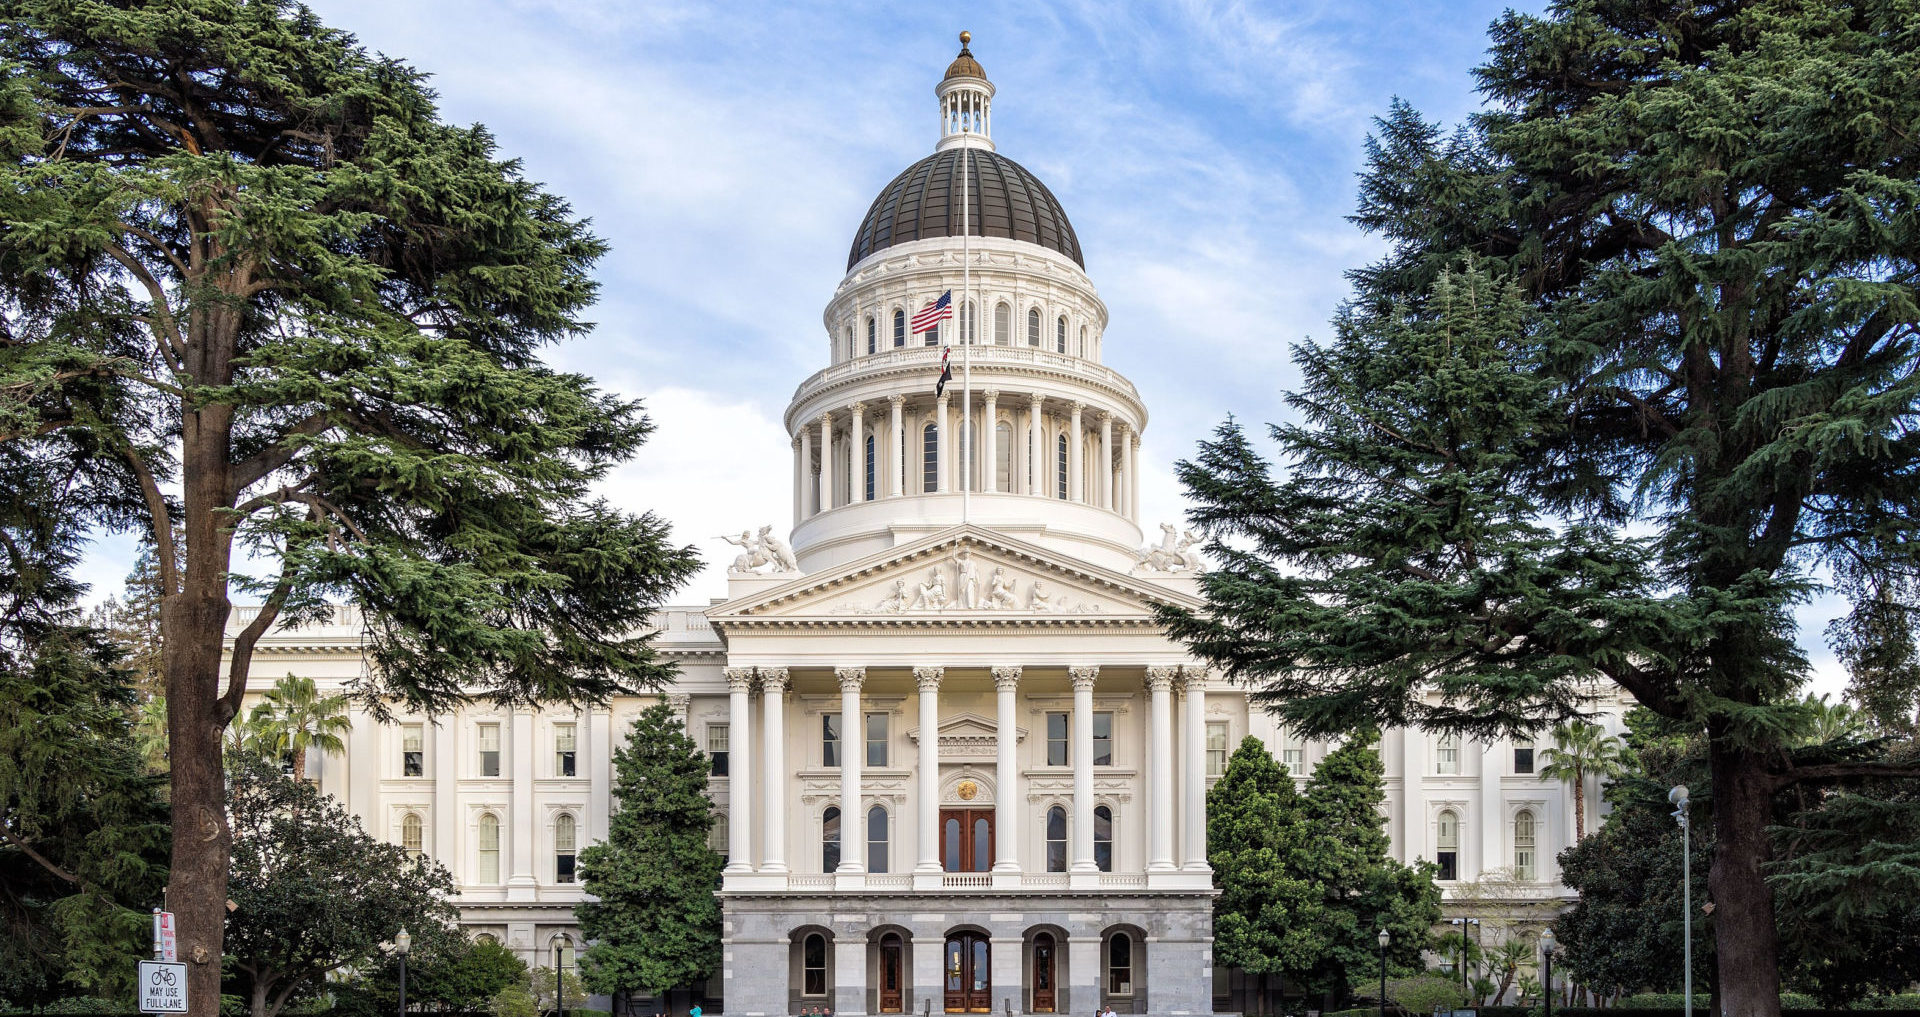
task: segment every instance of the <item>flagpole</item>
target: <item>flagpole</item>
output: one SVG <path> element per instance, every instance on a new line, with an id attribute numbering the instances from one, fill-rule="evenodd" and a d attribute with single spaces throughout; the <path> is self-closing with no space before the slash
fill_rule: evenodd
<path id="1" fill-rule="evenodd" d="M 971 425 L 970 368 L 970 348 L 973 338 L 964 330 L 970 325 L 978 326 L 970 317 L 970 161 L 971 138 L 970 134 L 963 140 L 960 157 L 963 169 L 962 218 L 963 260 L 963 293 L 960 312 L 960 338 L 963 349 L 962 477 L 961 486 L 963 497 L 963 524 L 970 520 L 971 468 L 975 435 Z M 970 133 L 975 125 L 969 121 L 966 128 Z"/>

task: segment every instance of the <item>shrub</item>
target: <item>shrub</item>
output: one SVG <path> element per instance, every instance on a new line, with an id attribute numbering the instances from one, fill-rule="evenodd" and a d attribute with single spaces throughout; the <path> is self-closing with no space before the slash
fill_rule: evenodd
<path id="1" fill-rule="evenodd" d="M 1425 974 L 1412 977 L 1388 980 L 1387 987 L 1388 1000 L 1410 1014 L 1430 1014 L 1436 1010 L 1451 1010 L 1460 1008 L 1465 1002 L 1464 994 L 1459 984 L 1452 979 L 1433 974 Z"/>
<path id="2" fill-rule="evenodd" d="M 493 1017 L 539 1017 L 533 994 L 525 987 L 515 984 L 500 990 L 490 1001 L 489 1009 Z"/>

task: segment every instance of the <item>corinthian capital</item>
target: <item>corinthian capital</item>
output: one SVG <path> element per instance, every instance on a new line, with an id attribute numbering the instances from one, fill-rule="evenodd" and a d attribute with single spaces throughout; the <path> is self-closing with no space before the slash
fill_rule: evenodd
<path id="1" fill-rule="evenodd" d="M 1071 684 L 1075 691 L 1092 690 L 1100 669 L 1098 665 L 1086 665 L 1084 666 L 1072 666 L 1068 668 Z"/>
<path id="2" fill-rule="evenodd" d="M 835 673 L 843 692 L 849 691 L 857 693 L 861 690 L 866 672 L 866 667 L 836 667 Z"/>
<path id="3" fill-rule="evenodd" d="M 918 689 L 922 692 L 938 692 L 944 673 L 944 667 L 938 666 L 924 666 L 912 668 Z"/>
<path id="4" fill-rule="evenodd" d="M 1147 688 L 1153 692 L 1169 691 L 1180 674 L 1180 666 L 1150 666 L 1146 669 L 1145 682 Z"/>
<path id="5" fill-rule="evenodd" d="M 730 692 L 745 692 L 750 691 L 755 672 L 753 667 L 726 667 L 723 672 Z"/>
<path id="6" fill-rule="evenodd" d="M 757 673 L 763 693 L 783 693 L 787 690 L 789 682 L 789 669 L 785 667 L 759 667 Z"/>
<path id="7" fill-rule="evenodd" d="M 1022 667 L 1017 665 L 992 666 L 991 671 L 996 689 L 1002 691 L 1012 691 L 1016 689 L 1022 673 Z"/>

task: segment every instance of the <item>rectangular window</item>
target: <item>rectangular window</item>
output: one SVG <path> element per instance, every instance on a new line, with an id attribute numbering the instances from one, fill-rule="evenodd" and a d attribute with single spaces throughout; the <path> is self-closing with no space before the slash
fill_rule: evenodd
<path id="1" fill-rule="evenodd" d="M 576 777 L 576 725 L 571 723 L 555 724 L 555 775 L 561 777 Z"/>
<path id="2" fill-rule="evenodd" d="M 576 838 L 577 822 L 572 816 L 563 814 L 556 819 L 555 830 L 556 884 L 571 884 L 575 882 L 576 857 Z"/>
<path id="3" fill-rule="evenodd" d="M 1441 850 L 1436 853 L 1437 869 L 1436 879 L 1446 881 L 1457 880 L 1457 852 L 1453 850 Z"/>
<path id="4" fill-rule="evenodd" d="M 869 767 L 884 767 L 888 765 L 888 715 L 884 713 L 872 713 L 865 716 L 865 765 Z"/>
<path id="5" fill-rule="evenodd" d="M 1283 744 L 1281 752 L 1281 761 L 1290 776 L 1301 776 L 1304 766 L 1304 751 L 1297 741 L 1293 741 L 1290 736 Z"/>
<path id="6" fill-rule="evenodd" d="M 926 338 L 923 345 L 931 347 L 939 345 L 939 340 L 940 326 L 936 323 L 925 334 Z"/>
<path id="7" fill-rule="evenodd" d="M 499 777 L 501 772 L 501 733 L 499 724 L 483 724 L 478 727 L 477 735 L 479 774 L 483 777 Z"/>
<path id="8" fill-rule="evenodd" d="M 938 428 L 933 424 L 927 424 L 923 429 L 922 493 L 935 493 L 938 488 Z"/>
<path id="9" fill-rule="evenodd" d="M 1093 739 L 1092 737 L 1093 764 L 1097 766 L 1110 766 L 1114 764 L 1114 715 L 1110 712 L 1095 712 L 1092 717 Z"/>
<path id="10" fill-rule="evenodd" d="M 1206 726 L 1206 773 L 1210 776 L 1218 776 L 1224 774 L 1229 754 L 1228 745 L 1229 736 L 1227 721 L 1207 721 Z"/>
<path id="11" fill-rule="evenodd" d="M 1069 745 L 1069 715 L 1064 712 L 1048 712 L 1046 716 L 1047 737 L 1046 750 L 1046 766 L 1070 766 Z"/>
<path id="12" fill-rule="evenodd" d="M 424 729 L 422 724 L 410 723 L 402 726 L 402 751 L 403 777 L 420 777 L 424 775 Z"/>
<path id="13" fill-rule="evenodd" d="M 729 748 L 730 730 L 728 724 L 708 724 L 707 729 L 707 751 L 710 758 L 710 773 L 714 776 L 729 776 Z"/>
<path id="14" fill-rule="evenodd" d="M 708 842 L 709 848 L 722 857 L 723 865 L 726 860 L 729 848 L 729 833 L 728 816 L 723 813 L 715 813 L 709 833 Z"/>
<path id="15" fill-rule="evenodd" d="M 1436 773 L 1443 775 L 1458 775 L 1460 771 L 1460 743 L 1457 735 L 1447 735 L 1442 737 L 1437 746 Z"/>
<path id="16" fill-rule="evenodd" d="M 840 716 L 837 712 L 822 715 L 822 765 L 826 767 L 838 767 L 840 763 L 841 733 Z"/>
<path id="17" fill-rule="evenodd" d="M 1519 774 L 1534 774 L 1534 745 L 1532 739 L 1517 739 L 1514 744 L 1514 773 Z"/>

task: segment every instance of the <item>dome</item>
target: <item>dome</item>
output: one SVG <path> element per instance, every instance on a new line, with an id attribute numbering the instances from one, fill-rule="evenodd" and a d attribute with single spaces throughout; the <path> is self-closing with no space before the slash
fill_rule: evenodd
<path id="1" fill-rule="evenodd" d="M 1057 252 L 1085 267 L 1075 232 L 1058 201 L 1039 179 L 1015 161 L 980 147 L 955 147 L 937 152 L 909 167 L 886 186 L 873 202 L 853 240 L 848 262 L 848 269 L 875 252 L 903 242 L 961 234 L 961 157 L 971 159 L 969 230 L 970 235 L 1026 241 Z"/>

